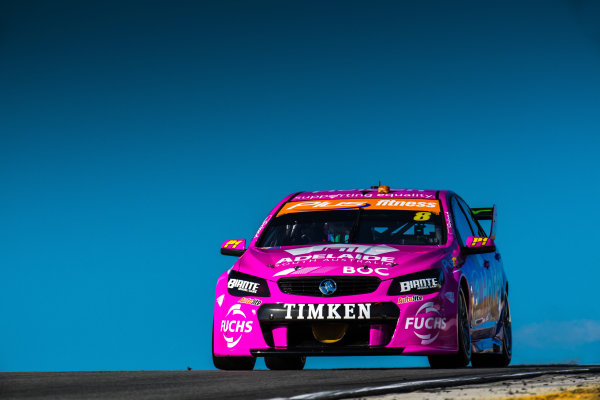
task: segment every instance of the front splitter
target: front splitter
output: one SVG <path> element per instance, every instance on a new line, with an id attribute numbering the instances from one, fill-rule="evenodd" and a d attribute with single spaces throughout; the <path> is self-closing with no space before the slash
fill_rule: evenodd
<path id="1" fill-rule="evenodd" d="M 404 348 L 360 348 L 354 349 L 350 348 L 307 348 L 305 349 L 294 349 L 290 350 L 286 349 L 250 349 L 251 355 L 256 357 L 273 356 L 277 355 L 282 356 L 370 356 L 393 355 L 403 355 Z"/>

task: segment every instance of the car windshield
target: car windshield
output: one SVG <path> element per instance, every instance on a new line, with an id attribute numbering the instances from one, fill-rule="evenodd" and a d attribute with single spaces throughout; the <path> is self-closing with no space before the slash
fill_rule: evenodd
<path id="1" fill-rule="evenodd" d="M 352 210 L 301 212 L 281 215 L 273 219 L 257 243 L 257 247 L 271 247 L 316 244 L 335 243 L 384 244 L 407 245 L 439 245 L 445 243 L 445 228 L 441 213 L 437 214 L 423 211 L 369 210 L 360 208 Z"/>

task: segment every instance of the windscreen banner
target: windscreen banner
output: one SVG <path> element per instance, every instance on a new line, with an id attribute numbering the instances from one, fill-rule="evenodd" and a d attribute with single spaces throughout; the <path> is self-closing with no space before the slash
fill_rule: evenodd
<path id="1" fill-rule="evenodd" d="M 439 200 L 388 199 L 342 200 L 307 201 L 293 202 L 289 202 L 284 205 L 277 215 L 280 216 L 285 214 L 301 212 L 322 211 L 362 209 L 371 210 L 391 210 L 414 211 L 424 211 L 439 214 L 440 210 Z"/>

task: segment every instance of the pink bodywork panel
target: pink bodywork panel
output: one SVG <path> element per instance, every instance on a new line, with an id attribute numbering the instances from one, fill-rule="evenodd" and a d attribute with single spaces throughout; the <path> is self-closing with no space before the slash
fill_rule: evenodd
<path id="1" fill-rule="evenodd" d="M 268 349 L 257 315 L 259 308 L 266 304 L 342 304 L 339 309 L 344 309 L 344 304 L 374 304 L 380 302 L 393 302 L 401 313 L 394 331 L 388 333 L 383 325 L 372 323 L 369 332 L 370 347 L 404 348 L 403 354 L 412 355 L 451 353 L 457 351 L 457 296 L 461 274 L 455 267 L 458 248 L 453 235 L 445 191 L 438 193 L 447 228 L 447 240 L 445 245 L 435 246 L 366 245 L 334 244 L 264 248 L 255 247 L 256 241 L 271 219 L 287 201 L 324 199 L 395 198 L 436 199 L 436 191 L 402 189 L 379 195 L 376 190 L 363 194 L 360 190 L 308 192 L 287 196 L 271 211 L 250 243 L 246 252 L 233 266 L 232 270 L 266 279 L 271 297 L 253 297 L 251 293 L 245 298 L 228 295 L 227 283 L 229 270 L 220 276 L 217 283 L 214 311 L 214 353 L 218 356 L 250 356 L 250 350 Z M 316 276 L 377 276 L 383 281 L 375 292 L 367 294 L 336 297 L 314 297 L 283 294 L 279 289 L 276 281 L 281 277 Z M 444 270 L 445 279 L 442 291 L 418 296 L 412 294 L 388 296 L 387 293 L 394 277 L 421 271 L 428 268 L 439 268 Z M 275 348 L 287 347 L 287 325 L 281 324 L 270 327 Z"/>

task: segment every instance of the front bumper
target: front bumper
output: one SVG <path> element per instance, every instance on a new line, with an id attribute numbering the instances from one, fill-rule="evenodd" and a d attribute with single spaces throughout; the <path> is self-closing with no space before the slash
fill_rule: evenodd
<path id="1" fill-rule="evenodd" d="M 453 353 L 457 351 L 456 299 L 457 285 L 453 288 L 453 282 L 447 282 L 441 292 L 419 296 L 387 296 L 388 285 L 384 282 L 376 292 L 364 295 L 343 296 L 331 298 L 289 295 L 279 292 L 276 284 L 269 282 L 270 298 L 235 297 L 228 294 L 225 280 L 220 279 L 217 286 L 213 330 L 214 336 L 213 353 L 218 356 L 306 355 L 314 356 L 363 355 L 420 355 Z M 455 294 L 446 296 L 449 291 Z M 344 334 L 339 338 L 341 330 Z"/>

